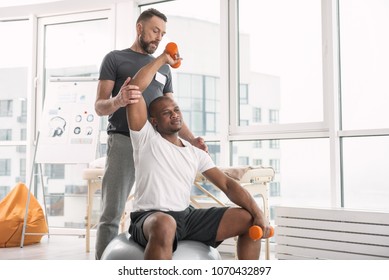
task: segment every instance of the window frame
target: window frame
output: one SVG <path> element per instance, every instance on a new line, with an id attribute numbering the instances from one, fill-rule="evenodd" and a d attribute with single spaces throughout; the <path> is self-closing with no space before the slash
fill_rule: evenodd
<path id="1" fill-rule="evenodd" d="M 252 140 L 289 139 L 330 138 L 331 187 L 331 205 L 334 207 L 342 205 L 341 174 L 341 147 L 339 134 L 339 125 L 340 121 L 339 108 L 339 99 L 340 95 L 339 86 L 339 52 L 338 23 L 338 0 L 321 0 L 322 43 L 323 107 L 323 122 L 317 122 L 298 123 L 282 124 L 272 124 L 256 126 L 239 126 L 238 98 L 239 94 L 237 86 L 239 82 L 239 55 L 238 0 L 229 2 L 229 14 L 230 18 L 229 25 L 229 56 L 230 60 L 229 77 L 229 86 L 230 92 L 229 105 L 230 118 L 228 119 L 229 129 L 228 141 Z"/>
<path id="2" fill-rule="evenodd" d="M 260 138 L 262 134 L 270 135 L 267 139 L 276 137 L 282 139 L 286 139 L 291 137 L 295 138 L 299 138 L 306 134 L 310 135 L 306 137 L 320 137 L 327 136 L 330 129 L 328 114 L 324 113 L 329 109 L 328 95 L 334 92 L 326 92 L 326 83 L 330 82 L 328 72 L 331 68 L 332 63 L 332 59 L 325 50 L 328 47 L 326 43 L 332 34 L 329 29 L 332 26 L 327 24 L 326 19 L 331 18 L 330 7 L 333 1 L 322 0 L 322 32 L 323 50 L 322 54 L 323 66 L 323 122 L 317 122 L 296 123 L 284 124 L 274 124 L 255 126 L 256 125 L 243 126 L 239 126 L 239 111 L 236 109 L 239 108 L 239 88 L 235 85 L 239 83 L 239 28 L 238 1 L 229 1 L 230 19 L 229 25 L 230 35 L 230 47 L 229 56 L 231 61 L 229 70 L 230 88 L 230 108 L 229 128 L 231 136 L 255 135 Z"/>

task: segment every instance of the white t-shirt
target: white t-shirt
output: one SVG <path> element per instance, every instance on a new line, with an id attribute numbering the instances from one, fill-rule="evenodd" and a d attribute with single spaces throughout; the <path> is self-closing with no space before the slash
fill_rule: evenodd
<path id="1" fill-rule="evenodd" d="M 134 206 L 134 211 L 155 209 L 167 211 L 182 211 L 188 207 L 190 199 L 190 192 L 197 172 L 201 173 L 216 166 L 208 154 L 202 150 L 195 147 L 185 140 L 181 139 L 185 147 L 179 147 L 164 139 L 154 128 L 148 121 L 140 131 L 130 131 L 134 152 L 136 184 Z"/>

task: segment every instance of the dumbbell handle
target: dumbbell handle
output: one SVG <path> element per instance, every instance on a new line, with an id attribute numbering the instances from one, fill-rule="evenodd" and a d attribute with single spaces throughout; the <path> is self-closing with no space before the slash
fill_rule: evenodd
<path id="1" fill-rule="evenodd" d="M 254 225 L 249 228 L 249 235 L 251 239 L 256 240 L 261 239 L 263 235 L 263 233 L 262 229 L 258 226 Z M 273 236 L 274 234 L 274 228 L 272 227 L 270 227 L 270 233 L 268 237 L 266 238 L 269 238 Z"/>
<path id="2" fill-rule="evenodd" d="M 171 42 L 167 44 L 165 50 L 166 48 L 166 52 L 174 59 L 178 59 L 176 57 L 176 55 L 179 55 L 178 49 L 177 45 L 173 42 Z M 173 68 L 178 68 L 181 64 L 181 60 L 178 61 L 178 62 L 173 65 L 170 66 Z"/>

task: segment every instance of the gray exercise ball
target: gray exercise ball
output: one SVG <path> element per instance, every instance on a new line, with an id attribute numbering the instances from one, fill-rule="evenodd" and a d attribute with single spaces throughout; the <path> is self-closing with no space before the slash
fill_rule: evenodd
<path id="1" fill-rule="evenodd" d="M 144 248 L 129 238 L 129 233 L 121 233 L 111 241 L 104 251 L 102 255 L 101 260 L 144 260 Z M 214 248 L 197 241 L 184 240 L 178 242 L 177 248 L 173 255 L 173 260 L 221 260 L 221 257 L 218 251 Z"/>

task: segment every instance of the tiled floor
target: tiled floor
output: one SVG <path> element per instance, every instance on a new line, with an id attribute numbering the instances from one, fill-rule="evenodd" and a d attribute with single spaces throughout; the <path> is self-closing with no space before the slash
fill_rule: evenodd
<path id="1" fill-rule="evenodd" d="M 43 236 L 41 242 L 36 244 L 24 246 L 23 248 L 18 247 L 4 248 L 0 248 L 0 260 L 20 260 L 24 259 L 31 260 L 94 260 L 94 249 L 90 253 L 86 253 L 85 246 L 85 238 L 75 235 L 50 235 L 50 237 L 46 236 Z M 94 237 L 92 237 L 91 242 L 94 243 Z"/>

